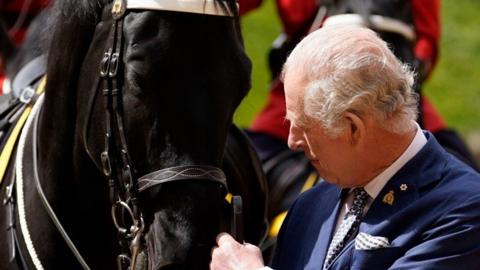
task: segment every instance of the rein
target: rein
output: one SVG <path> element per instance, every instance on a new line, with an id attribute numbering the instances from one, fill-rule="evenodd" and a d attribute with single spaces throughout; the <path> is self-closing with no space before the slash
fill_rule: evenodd
<path id="1" fill-rule="evenodd" d="M 16 166 L 16 186 L 20 224 L 21 231 L 29 254 L 36 269 L 44 269 L 33 245 L 33 241 L 31 239 L 27 223 L 23 190 L 24 168 L 24 162 L 23 164 L 26 141 L 29 137 L 30 128 L 32 128 L 31 141 L 32 139 L 32 148 L 33 174 L 37 191 L 41 201 L 47 213 L 74 255 L 81 265 L 83 269 L 90 269 L 85 261 L 66 232 L 47 199 L 40 182 L 38 170 L 38 158 L 37 154 L 38 138 L 38 126 L 40 111 L 43 105 L 44 95 L 41 94 L 32 110 L 32 113 L 28 119 L 20 139 L 17 153 Z"/>

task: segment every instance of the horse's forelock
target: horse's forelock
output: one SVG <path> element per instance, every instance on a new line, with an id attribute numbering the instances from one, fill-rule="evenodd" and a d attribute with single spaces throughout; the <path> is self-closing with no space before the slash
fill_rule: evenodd
<path id="1" fill-rule="evenodd" d="M 97 21 L 101 11 L 103 7 L 113 0 L 58 0 L 54 2 L 54 6 L 58 17 L 63 20 L 68 19 L 74 20 L 89 21 L 93 20 Z"/>

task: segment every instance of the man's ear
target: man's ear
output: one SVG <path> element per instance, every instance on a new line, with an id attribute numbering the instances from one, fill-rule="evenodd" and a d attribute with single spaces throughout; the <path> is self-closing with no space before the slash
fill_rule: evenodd
<path id="1" fill-rule="evenodd" d="M 349 138 L 351 142 L 352 145 L 355 145 L 359 143 L 365 138 L 366 134 L 366 124 L 363 118 L 360 117 L 357 113 L 348 111 L 343 113 L 343 117 L 347 124 L 345 133 Z"/>

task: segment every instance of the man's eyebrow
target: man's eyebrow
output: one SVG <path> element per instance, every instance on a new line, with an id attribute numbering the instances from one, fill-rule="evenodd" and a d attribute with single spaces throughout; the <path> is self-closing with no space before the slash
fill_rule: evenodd
<path id="1" fill-rule="evenodd" d="M 290 121 L 291 118 L 289 116 L 287 112 L 284 116 L 284 120 L 286 121 Z"/>
<path id="2" fill-rule="evenodd" d="M 301 126 L 303 125 L 303 120 L 301 116 L 300 118 L 297 114 L 293 113 L 286 113 L 285 117 L 284 118 L 284 122 L 289 122 L 290 125 Z"/>

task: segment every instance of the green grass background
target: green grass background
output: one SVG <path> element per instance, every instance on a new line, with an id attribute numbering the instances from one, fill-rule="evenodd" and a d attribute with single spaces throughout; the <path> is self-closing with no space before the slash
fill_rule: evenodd
<path id="1" fill-rule="evenodd" d="M 442 4 L 442 37 L 439 61 L 433 75 L 425 86 L 425 91 L 450 126 L 460 131 L 461 135 L 466 137 L 480 130 L 480 0 L 444 0 Z M 235 117 L 235 122 L 242 127 L 248 127 L 254 117 L 265 103 L 269 81 L 269 74 L 266 61 L 266 54 L 271 43 L 280 32 L 281 28 L 274 4 L 274 0 L 265 0 L 261 8 L 248 14 L 242 18 L 242 25 L 247 52 L 253 61 L 252 89 L 237 111 Z"/>

